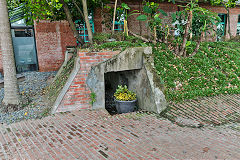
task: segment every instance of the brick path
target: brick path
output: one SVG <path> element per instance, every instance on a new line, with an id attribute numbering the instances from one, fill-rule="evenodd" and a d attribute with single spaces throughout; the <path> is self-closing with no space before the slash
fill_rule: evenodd
<path id="1" fill-rule="evenodd" d="M 41 119 L 24 121 L 9 125 L 0 125 L 0 159 L 190 159 L 240 159 L 240 133 L 229 128 L 214 128 L 210 127 L 206 128 L 183 128 L 176 125 L 167 120 L 162 119 L 158 119 L 153 115 L 149 115 L 145 113 L 138 113 L 124 114 L 111 117 L 104 110 L 98 111 L 77 111 L 69 113 L 59 114 Z"/>
<path id="2" fill-rule="evenodd" d="M 182 103 L 177 103 L 179 104 L 172 103 L 169 107 L 169 111 L 165 114 L 173 121 L 180 117 L 182 118 L 195 120 L 204 125 L 207 124 L 217 124 L 215 125 L 223 124 L 231 122 L 236 122 L 236 121 L 240 122 L 240 94 L 236 95 L 222 95 L 211 97 L 205 97 L 198 100 L 193 100 Z"/>

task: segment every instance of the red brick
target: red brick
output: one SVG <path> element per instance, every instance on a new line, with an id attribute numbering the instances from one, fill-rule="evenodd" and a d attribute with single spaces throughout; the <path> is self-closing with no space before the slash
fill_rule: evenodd
<path id="1" fill-rule="evenodd" d="M 89 63 L 98 62 L 98 60 L 86 60 L 86 63 Z"/>
<path id="2" fill-rule="evenodd" d="M 107 52 L 99 52 L 98 55 L 109 55 L 109 53 Z"/>
<path id="3" fill-rule="evenodd" d="M 85 82 L 81 81 L 77 81 L 79 82 L 74 82 L 74 84 L 85 84 Z"/>
<path id="4" fill-rule="evenodd" d="M 81 91 L 85 90 L 85 88 L 78 88 L 73 90 L 76 91 L 74 92 Z"/>
<path id="5" fill-rule="evenodd" d="M 91 59 L 91 57 L 87 56 L 83 56 L 85 57 L 80 57 L 80 61 L 81 60 Z M 84 62 L 83 60 L 82 62 Z"/>
<path id="6" fill-rule="evenodd" d="M 79 57 L 85 56 L 85 53 L 80 52 L 79 54 L 78 52 Z"/>
<path id="7" fill-rule="evenodd" d="M 90 52 L 85 54 L 87 55 L 85 56 L 94 56 L 98 54 L 95 52 Z"/>
<path id="8" fill-rule="evenodd" d="M 80 106 L 87 105 L 86 107 L 81 107 L 89 109 L 89 105 L 90 101 L 89 95 L 91 92 L 88 87 L 86 83 L 86 79 L 91 68 L 91 66 L 95 65 L 99 62 L 112 57 L 112 55 L 118 54 L 120 52 L 113 52 L 109 51 L 111 52 L 107 52 L 93 53 L 86 53 L 86 57 L 85 54 L 85 52 L 79 52 L 78 54 L 83 56 L 81 57 L 80 58 L 80 62 L 81 66 L 79 71 L 67 92 L 58 110 L 59 111 L 64 110 L 64 111 L 68 110 L 68 106 L 63 104 L 70 104 L 77 107 L 75 108 L 78 109 L 80 104 Z M 75 109 L 71 107 L 70 110 L 71 110 Z M 99 54 L 104 54 L 100 56 L 99 55 Z"/>
<path id="9" fill-rule="evenodd" d="M 114 56 L 109 55 L 111 56 L 104 56 L 104 58 L 109 59 L 113 57 Z"/>

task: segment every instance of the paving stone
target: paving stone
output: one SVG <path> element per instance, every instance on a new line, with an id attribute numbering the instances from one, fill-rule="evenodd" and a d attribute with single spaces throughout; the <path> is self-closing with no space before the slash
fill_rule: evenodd
<path id="1" fill-rule="evenodd" d="M 240 94 L 235 94 L 237 95 L 221 95 L 212 97 L 208 97 L 200 98 L 196 100 L 190 100 L 180 103 L 170 103 L 168 110 L 166 114 L 169 119 L 176 122 L 181 125 L 194 126 L 199 127 L 197 126 L 208 125 L 218 125 L 225 124 L 231 122 L 240 122 Z"/>
<path id="2" fill-rule="evenodd" d="M 181 127 L 168 120 L 161 118 L 157 118 L 154 114 L 137 112 L 111 116 L 104 110 L 98 110 L 96 111 L 77 111 L 65 113 L 59 113 L 55 115 L 35 120 L 26 120 L 8 125 L 4 124 L 0 125 L 0 159 L 115 159 L 205 159 L 240 159 L 240 143 L 239 138 L 240 136 L 238 123 L 230 124 L 223 126 L 214 127 L 210 126 L 199 128 Z"/>

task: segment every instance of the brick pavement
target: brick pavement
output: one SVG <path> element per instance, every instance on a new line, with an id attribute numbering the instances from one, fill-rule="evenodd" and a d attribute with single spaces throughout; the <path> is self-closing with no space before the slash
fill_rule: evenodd
<path id="1" fill-rule="evenodd" d="M 59 113 L 53 116 L 46 117 L 42 119 L 23 121 L 9 125 L 0 125 L 0 159 L 191 159 L 240 159 L 240 132 L 227 128 L 216 128 L 211 127 L 195 128 L 180 127 L 165 119 L 157 119 L 153 114 L 139 113 L 133 113 L 111 116 L 103 109 L 98 111 L 77 111 L 66 113 Z"/>
<path id="2" fill-rule="evenodd" d="M 210 124 L 218 125 L 227 123 L 232 122 L 240 122 L 240 94 L 236 94 L 238 95 L 222 95 L 211 97 L 207 97 L 201 98 L 197 100 L 193 100 L 187 101 L 183 103 L 172 103 L 169 105 L 169 109 L 166 113 L 166 116 L 173 121 L 174 121 L 178 118 L 191 119 L 197 121 L 203 125 Z"/>

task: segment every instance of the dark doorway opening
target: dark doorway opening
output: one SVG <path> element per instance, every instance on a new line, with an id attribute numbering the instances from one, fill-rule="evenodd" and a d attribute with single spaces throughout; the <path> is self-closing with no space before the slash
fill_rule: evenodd
<path id="1" fill-rule="evenodd" d="M 120 72 L 112 72 L 106 73 L 104 74 L 105 82 L 105 109 L 112 115 L 117 114 L 116 106 L 115 103 L 114 98 L 114 94 L 119 84 L 120 85 L 127 85 L 128 87 L 128 79 L 124 73 L 128 71 L 122 71 Z"/>
<path id="2" fill-rule="evenodd" d="M 128 70 L 126 71 L 112 72 L 106 73 L 104 74 L 105 86 L 105 109 L 112 115 L 117 114 L 116 106 L 115 103 L 114 98 L 114 94 L 119 85 L 126 85 L 129 89 L 130 90 L 135 92 L 136 94 L 136 90 L 138 85 L 137 79 L 142 77 L 138 77 L 138 74 L 140 70 Z M 138 109 L 136 105 L 135 111 Z"/>

